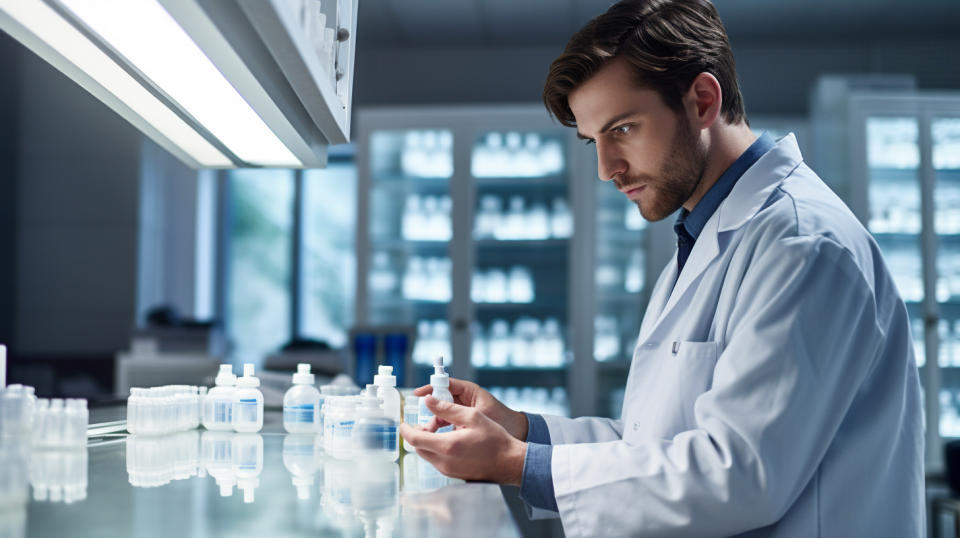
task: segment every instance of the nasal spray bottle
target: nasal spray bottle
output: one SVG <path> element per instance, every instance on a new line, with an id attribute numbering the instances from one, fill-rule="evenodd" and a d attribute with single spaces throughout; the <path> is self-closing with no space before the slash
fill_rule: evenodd
<path id="1" fill-rule="evenodd" d="M 244 375 L 237 380 L 237 388 L 234 396 L 233 415 L 233 429 L 238 432 L 258 432 L 262 429 L 264 412 L 263 395 L 259 389 L 260 381 L 254 374 L 254 365 L 248 363 L 244 365 Z"/>
<path id="2" fill-rule="evenodd" d="M 301 363 L 297 365 L 298 371 L 293 376 L 293 386 L 286 392 L 283 402 L 283 425 L 288 433 L 314 433 L 318 431 L 320 393 L 314 386 L 314 376 L 310 371 L 310 364 Z"/>
<path id="3" fill-rule="evenodd" d="M 443 358 L 442 356 L 438 356 L 434 362 L 435 373 L 430 376 L 430 383 L 432 387 L 432 396 L 440 401 L 453 403 L 453 398 L 449 390 L 449 375 L 445 372 Z M 418 422 L 420 426 L 426 426 L 434 416 L 426 404 L 426 397 L 420 399 L 418 418 Z M 437 430 L 437 433 L 445 433 L 453 430 L 453 425 L 448 425 Z"/>

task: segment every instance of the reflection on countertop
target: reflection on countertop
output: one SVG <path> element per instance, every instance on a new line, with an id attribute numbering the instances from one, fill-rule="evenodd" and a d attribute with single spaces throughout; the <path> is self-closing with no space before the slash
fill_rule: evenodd
<path id="1" fill-rule="evenodd" d="M 446 477 L 414 453 L 402 453 L 399 462 L 332 459 L 324 453 L 321 441 L 311 434 L 241 433 L 192 430 L 163 436 L 118 435 L 93 441 L 85 451 L 39 451 L 28 447 L 0 446 L 0 537 L 41 536 L 301 536 L 359 536 L 374 537 L 409 536 L 520 536 L 497 485 L 466 482 Z"/>

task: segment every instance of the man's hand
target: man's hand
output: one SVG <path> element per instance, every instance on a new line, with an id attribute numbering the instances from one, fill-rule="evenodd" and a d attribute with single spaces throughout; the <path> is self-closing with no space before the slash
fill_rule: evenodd
<path id="1" fill-rule="evenodd" d="M 526 415 L 521 412 L 513 411 L 495 398 L 490 393 L 474 383 L 457 379 L 450 378 L 449 390 L 454 399 L 454 403 L 476 409 L 501 426 L 512 436 L 521 441 L 526 441 L 528 426 Z M 414 395 L 421 397 L 431 394 L 433 389 L 431 385 L 426 385 L 418 388 L 414 391 Z M 440 420 L 435 420 L 426 428 L 432 432 L 448 423 L 437 415 Z"/>
<path id="2" fill-rule="evenodd" d="M 519 486 L 521 482 L 527 444 L 518 439 L 476 407 L 469 407 L 455 403 L 441 402 L 431 396 L 426 398 L 426 405 L 439 419 L 456 426 L 455 430 L 439 434 L 405 424 L 400 425 L 400 433 L 406 441 L 416 449 L 418 455 L 425 459 L 445 475 L 466 480 L 480 480 Z M 493 402 L 499 403 L 484 391 Z"/>

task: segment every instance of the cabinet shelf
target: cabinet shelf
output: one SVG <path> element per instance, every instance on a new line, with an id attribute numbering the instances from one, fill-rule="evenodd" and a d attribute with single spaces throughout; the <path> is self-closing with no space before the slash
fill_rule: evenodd
<path id="1" fill-rule="evenodd" d="M 552 176 L 528 177 L 492 177 L 474 178 L 475 185 L 478 190 L 501 189 L 511 190 L 516 189 L 539 188 L 554 188 L 566 190 L 567 186 L 565 176 L 559 175 L 550 175 Z"/>

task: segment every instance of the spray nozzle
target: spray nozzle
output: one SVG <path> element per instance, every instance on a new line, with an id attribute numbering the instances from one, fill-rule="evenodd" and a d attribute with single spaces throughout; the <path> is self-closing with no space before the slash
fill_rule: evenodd
<path id="1" fill-rule="evenodd" d="M 254 364 L 250 363 L 245 363 L 243 369 L 243 375 L 246 377 L 254 376 Z"/>
<path id="2" fill-rule="evenodd" d="M 434 361 L 435 374 L 437 375 L 446 374 L 444 367 L 444 360 L 442 355 L 437 357 Z"/>

